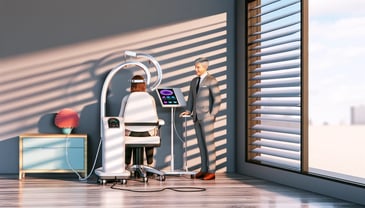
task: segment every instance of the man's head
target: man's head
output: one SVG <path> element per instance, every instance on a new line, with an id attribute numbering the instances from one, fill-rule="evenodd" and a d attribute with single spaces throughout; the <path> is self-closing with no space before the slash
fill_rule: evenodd
<path id="1" fill-rule="evenodd" d="M 200 76 L 206 72 L 208 68 L 209 64 L 209 62 L 207 58 L 201 57 L 197 59 L 196 59 L 194 63 L 195 67 L 196 75 L 199 76 Z"/>
<path id="2" fill-rule="evenodd" d="M 144 79 L 143 76 L 140 75 L 136 75 L 132 77 L 131 82 L 131 92 L 142 92 L 146 91 L 146 84 Z"/>

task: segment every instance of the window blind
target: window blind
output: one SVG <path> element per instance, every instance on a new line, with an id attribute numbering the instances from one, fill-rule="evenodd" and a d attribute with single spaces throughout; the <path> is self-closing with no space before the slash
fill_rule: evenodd
<path id="1" fill-rule="evenodd" d="M 248 100 L 247 109 L 249 114 L 248 119 L 248 137 L 247 141 L 248 153 L 248 160 L 252 162 L 288 169 L 299 171 L 301 166 L 301 67 L 301 1 L 295 0 L 263 0 L 259 1 L 251 1 L 248 5 L 248 25 L 247 46 L 248 62 L 247 66 L 248 76 L 247 84 Z"/>

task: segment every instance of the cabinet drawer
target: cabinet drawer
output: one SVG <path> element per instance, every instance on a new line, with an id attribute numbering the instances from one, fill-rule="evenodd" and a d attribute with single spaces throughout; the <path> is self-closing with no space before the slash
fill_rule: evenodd
<path id="1" fill-rule="evenodd" d="M 80 170 L 85 168 L 84 165 L 85 164 L 84 157 L 84 149 L 82 148 L 67 148 L 42 148 L 37 147 L 33 148 L 29 148 L 23 149 L 23 159 L 22 157 L 23 165 L 22 169 L 27 170 L 31 169 L 34 170 L 71 170 L 72 168 L 76 170 Z M 70 168 L 69 163 L 71 166 Z"/>
<path id="2" fill-rule="evenodd" d="M 83 148 L 84 146 L 84 139 L 82 138 L 71 138 L 73 137 L 67 138 L 46 138 L 38 137 L 40 138 L 34 137 L 30 137 L 28 138 L 23 138 L 22 141 L 23 148 L 45 147 L 50 148 L 65 148 L 66 146 L 66 141 L 67 143 L 67 147 L 76 147 Z"/>

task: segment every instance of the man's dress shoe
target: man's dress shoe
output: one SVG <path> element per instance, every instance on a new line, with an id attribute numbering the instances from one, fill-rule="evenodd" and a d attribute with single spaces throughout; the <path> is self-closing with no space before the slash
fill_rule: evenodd
<path id="1" fill-rule="evenodd" d="M 205 172 L 200 171 L 200 173 L 199 171 L 196 175 L 195 173 L 195 178 L 200 179 L 204 177 L 207 173 Z"/>
<path id="2" fill-rule="evenodd" d="M 203 180 L 211 180 L 215 179 L 215 173 L 206 173 L 204 177 L 203 176 Z"/>

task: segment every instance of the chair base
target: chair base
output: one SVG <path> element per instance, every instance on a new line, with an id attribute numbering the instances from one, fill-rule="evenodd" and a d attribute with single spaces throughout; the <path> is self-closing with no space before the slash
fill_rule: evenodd
<path id="1" fill-rule="evenodd" d="M 133 150 L 133 165 L 128 168 L 127 168 L 129 172 L 133 173 L 134 176 L 142 178 L 143 181 L 146 182 L 148 181 L 148 173 L 156 174 L 157 175 L 159 180 L 162 181 L 166 180 L 165 179 L 165 175 L 164 172 L 154 168 L 147 165 L 143 165 L 144 159 L 143 154 L 144 156 L 144 147 L 135 147 Z"/>
<path id="2" fill-rule="evenodd" d="M 142 178 L 144 182 L 147 182 L 148 180 L 147 175 L 148 177 L 148 173 L 156 174 L 157 175 L 159 180 L 162 181 L 166 180 L 165 179 L 165 175 L 164 172 L 161 171 L 149 166 L 145 165 L 132 165 L 128 170 L 133 173 L 134 173 L 135 176 L 140 177 Z"/>

